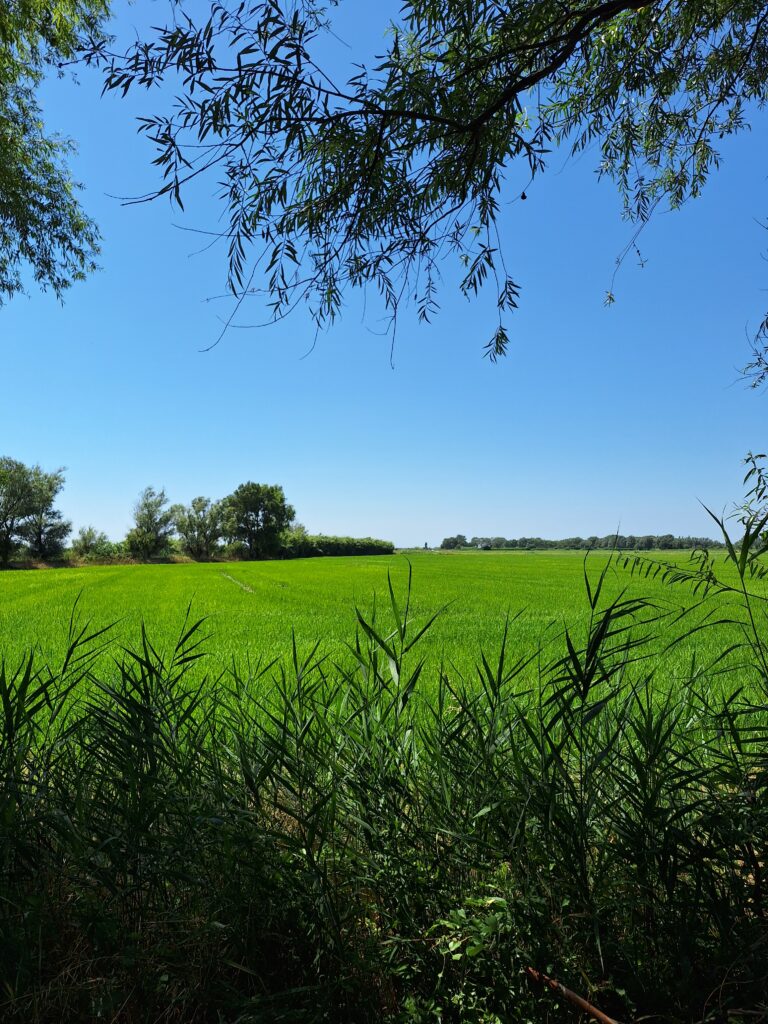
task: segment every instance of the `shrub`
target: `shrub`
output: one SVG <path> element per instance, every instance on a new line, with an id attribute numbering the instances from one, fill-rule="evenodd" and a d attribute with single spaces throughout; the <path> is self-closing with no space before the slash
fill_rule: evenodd
<path id="1" fill-rule="evenodd" d="M 76 557 L 85 559 L 108 558 L 113 557 L 118 551 L 120 546 L 111 542 L 105 533 L 97 530 L 92 526 L 80 527 L 77 537 L 71 543 L 71 551 Z"/>

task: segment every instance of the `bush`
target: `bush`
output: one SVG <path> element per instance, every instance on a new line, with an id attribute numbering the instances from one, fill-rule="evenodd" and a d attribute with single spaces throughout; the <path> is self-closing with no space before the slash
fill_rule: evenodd
<path id="1" fill-rule="evenodd" d="M 238 541 L 234 541 L 221 546 L 219 552 L 223 560 L 228 561 L 232 560 L 236 561 L 249 560 L 251 556 L 248 547 L 242 542 Z"/>
<path id="2" fill-rule="evenodd" d="M 111 542 L 105 533 L 97 530 L 91 525 L 80 529 L 77 536 L 71 544 L 71 551 L 76 557 L 89 560 L 102 559 L 107 559 L 117 556 L 122 550 L 122 546 Z"/>

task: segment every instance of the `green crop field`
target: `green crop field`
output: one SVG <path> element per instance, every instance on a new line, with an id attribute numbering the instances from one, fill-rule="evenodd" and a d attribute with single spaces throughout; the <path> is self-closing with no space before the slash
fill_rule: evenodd
<path id="1" fill-rule="evenodd" d="M 409 562 L 413 570 L 412 609 L 414 626 L 443 609 L 420 648 L 433 666 L 443 657 L 463 672 L 471 672 L 481 650 L 497 650 L 507 613 L 517 617 L 510 630 L 513 649 L 525 654 L 567 625 L 579 625 L 587 613 L 582 552 L 416 552 L 406 555 L 310 559 L 270 562 L 101 566 L 49 571 L 12 571 L 0 574 L 0 644 L 4 655 L 12 660 L 35 646 L 44 660 L 55 662 L 65 650 L 69 619 L 76 602 L 78 618 L 98 628 L 113 623 L 115 641 L 133 644 L 144 620 L 151 639 L 160 648 L 169 646 L 179 634 L 188 605 L 194 619 L 206 617 L 207 649 L 219 665 L 279 657 L 290 651 L 292 629 L 301 648 L 320 640 L 322 652 L 338 657 L 355 634 L 355 606 L 370 615 L 375 594 L 380 624 L 390 625 L 387 576 L 389 572 L 399 599 L 406 591 Z M 649 597 L 668 608 L 688 606 L 692 599 L 684 588 L 671 588 L 658 581 L 632 577 L 629 572 L 613 565 L 606 580 L 605 594 L 612 597 L 625 588 L 629 594 Z M 669 658 L 670 670 L 689 662 L 693 652 L 704 663 L 735 637 L 721 628 L 703 633 L 681 645 Z M 591 554 L 586 563 L 590 577 L 596 579 L 608 560 L 606 554 Z M 661 557 L 684 563 L 688 554 L 676 552 Z"/>

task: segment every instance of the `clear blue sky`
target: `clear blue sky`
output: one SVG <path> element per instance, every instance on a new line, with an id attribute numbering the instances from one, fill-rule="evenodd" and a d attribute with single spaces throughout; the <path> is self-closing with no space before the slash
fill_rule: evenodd
<path id="1" fill-rule="evenodd" d="M 441 315 L 426 329 L 406 314 L 400 325 L 391 369 L 389 337 L 378 335 L 375 314 L 364 321 L 360 297 L 350 294 L 344 319 L 307 356 L 315 331 L 303 311 L 278 327 L 232 332 L 210 353 L 199 352 L 216 338 L 226 303 L 204 301 L 223 291 L 225 260 L 218 250 L 194 256 L 201 241 L 176 225 L 209 228 L 219 215 L 213 180 L 195 191 L 183 216 L 166 202 L 126 207 L 113 197 L 137 195 L 157 184 L 150 145 L 136 135 L 134 116 L 153 109 L 152 97 L 100 98 L 98 80 L 84 72 L 79 86 L 55 80 L 44 91 L 48 123 L 78 142 L 75 174 L 85 184 L 84 203 L 103 231 L 102 270 L 58 302 L 35 291 L 0 310 L 3 389 L 0 405 L 0 453 L 48 468 L 68 467 L 60 505 L 77 527 L 91 522 L 117 539 L 125 533 L 137 493 L 148 484 L 165 488 L 172 501 L 222 496 L 247 479 L 280 484 L 310 531 L 381 536 L 401 545 L 437 543 L 447 534 L 570 536 L 622 532 L 713 533 L 697 498 L 720 510 L 740 495 L 742 455 L 764 447 L 767 396 L 748 391 L 737 375 L 749 355 L 748 337 L 768 306 L 766 283 L 765 119 L 723 147 L 724 162 L 702 198 L 680 212 L 659 214 L 642 236 L 643 270 L 630 258 L 618 276 L 615 307 L 602 307 L 616 256 L 631 235 L 612 184 L 595 179 L 596 152 L 574 161 L 554 153 L 549 170 L 529 191 L 529 200 L 505 209 L 502 226 L 510 271 L 523 287 L 520 309 L 511 321 L 511 354 L 495 366 L 482 358 L 491 298 L 472 305 L 447 289 Z M 343 4 L 329 61 L 365 60 L 384 32 L 387 5 Z M 166 7 L 143 2 L 127 9 L 121 31 L 149 13 L 157 23 Z"/>

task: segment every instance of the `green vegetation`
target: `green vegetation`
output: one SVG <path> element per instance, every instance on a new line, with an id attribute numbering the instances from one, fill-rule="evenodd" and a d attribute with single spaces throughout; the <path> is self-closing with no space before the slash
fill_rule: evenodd
<path id="1" fill-rule="evenodd" d="M 24 292 L 31 276 L 42 290 L 51 289 L 59 298 L 70 285 L 95 269 L 95 259 L 98 253 L 98 231 L 76 200 L 77 187 L 66 165 L 74 147 L 70 141 L 46 131 L 36 92 L 48 73 L 74 61 L 86 45 L 98 44 L 103 38 L 100 29 L 109 11 L 105 0 L 15 0 L 0 5 L 0 307 L 15 294 Z"/>
<path id="2" fill-rule="evenodd" d="M 671 679 L 656 602 L 608 593 L 609 569 L 582 581 L 582 615 L 542 648 L 516 643 L 503 624 L 465 676 L 450 664 L 425 666 L 421 650 L 432 626 L 411 605 L 407 586 L 390 589 L 376 616 L 358 615 L 344 659 L 327 658 L 318 643 L 297 641 L 280 662 L 241 659 L 226 670 L 206 659 L 199 626 L 188 621 L 161 655 L 146 634 L 125 648 L 73 621 L 67 651 L 51 671 L 30 657 L 8 656 L 0 665 L 0 1012 L 4 1021 L 319 1021 L 478 1022 L 544 1021 L 566 1013 L 548 987 L 535 983 L 543 971 L 620 1020 L 763 1020 L 768 983 L 764 878 L 768 811 L 765 757 L 768 657 L 763 600 L 749 591 L 761 574 L 755 531 L 748 530 L 726 578 L 709 558 L 688 569 L 671 563 L 656 574 L 667 587 L 706 590 L 718 614 L 728 607 L 738 640 L 738 685 L 723 690 L 718 659 Z M 434 555 L 445 568 L 488 561 L 472 555 Z M 679 619 L 671 632 L 682 638 L 692 627 Z M 179 572 L 178 567 L 153 567 L 140 573 Z M 275 565 L 248 565 L 254 575 Z"/>
<path id="3" fill-rule="evenodd" d="M 63 550 L 65 541 L 71 530 L 71 525 L 54 506 L 56 497 L 63 486 L 64 478 L 62 469 L 48 474 L 37 466 L 29 467 L 9 457 L 0 457 L 0 568 L 7 567 L 11 556 L 19 544 L 25 544 L 30 557 L 45 559 L 58 557 Z"/>
<path id="4" fill-rule="evenodd" d="M 0 604 L 3 609 L 5 653 L 19 658 L 25 650 L 36 646 L 47 660 L 63 656 L 70 613 L 78 597 L 80 613 L 101 626 L 116 621 L 121 641 L 133 642 L 143 621 L 150 625 L 155 644 L 166 647 L 178 632 L 180 611 L 191 604 L 194 616 L 206 618 L 206 632 L 213 634 L 206 646 L 222 667 L 235 658 L 272 658 L 287 653 L 293 630 L 300 644 L 321 640 L 323 653 L 339 657 L 355 626 L 355 604 L 369 610 L 372 596 L 385 590 L 388 570 L 397 588 L 404 585 L 410 562 L 416 580 L 411 607 L 418 617 L 445 608 L 422 645 L 434 668 L 442 656 L 469 675 L 479 650 L 498 643 L 505 614 L 519 615 L 510 629 L 513 642 L 526 650 L 579 613 L 583 591 L 583 555 L 575 552 L 410 552 L 408 556 L 332 558 L 233 563 L 93 566 L 58 572 L 10 571 L 0 575 Z M 628 587 L 631 594 L 645 594 L 671 608 L 691 603 L 686 593 L 669 594 L 658 581 L 639 581 L 614 566 L 605 585 L 613 595 Z M 717 655 L 719 639 L 709 633 L 697 641 L 701 660 Z M 672 666 L 685 667 L 692 645 L 684 645 L 673 655 Z M 592 571 L 600 571 L 609 556 L 598 553 L 588 558 Z M 673 557 L 684 566 L 689 556 L 676 552 Z"/>
<path id="5" fill-rule="evenodd" d="M 285 532 L 280 557 L 288 558 L 322 556 L 379 555 L 390 555 L 394 553 L 394 545 L 390 542 L 369 537 L 361 538 L 309 534 L 300 523 Z"/>
<path id="6" fill-rule="evenodd" d="M 237 545 L 249 559 L 273 557 L 279 553 L 283 534 L 295 518 L 295 510 L 286 501 L 283 488 L 278 485 L 266 485 L 250 482 L 241 485 L 223 501 L 223 531 L 230 544 Z"/>
<path id="7" fill-rule="evenodd" d="M 171 510 L 172 518 L 181 543 L 182 550 L 192 558 L 205 560 L 211 558 L 216 552 L 224 530 L 223 519 L 224 511 L 220 502 L 214 502 L 202 496 L 195 497 L 188 507 L 177 505 Z"/>
<path id="8" fill-rule="evenodd" d="M 748 457 L 748 498 L 722 551 L 649 557 L 642 552 L 675 537 L 622 538 L 617 555 L 529 550 L 541 545 L 609 546 L 607 539 L 474 538 L 477 546 L 518 550 L 450 551 L 394 558 L 386 541 L 308 535 L 280 487 L 247 481 L 224 498 L 171 506 L 163 489 L 145 488 L 126 539 L 116 545 L 93 527 L 82 528 L 71 549 L 81 559 L 244 558 L 246 562 L 92 567 L 61 573 L 8 571 L 0 575 L 0 1019 L 11 1024 L 74 1021 L 287 1022 L 537 1024 L 580 1010 L 637 1022 L 762 1024 L 768 1017 L 768 568 L 768 480 L 762 455 Z M 228 284 L 236 302 L 259 294 L 278 321 L 300 304 L 323 326 L 341 313 L 346 288 L 374 286 L 394 327 L 403 295 L 426 321 L 435 313 L 446 256 L 454 255 L 466 297 L 495 281 L 497 317 L 486 352 L 503 356 L 520 288 L 506 272 L 496 217 L 513 195 L 503 185 L 516 158 L 533 180 L 557 142 L 577 153 L 597 143 L 601 172 L 616 179 L 627 215 L 642 225 L 663 198 L 674 208 L 699 193 L 718 157 L 712 142 L 746 127 L 745 110 L 768 100 L 768 7 L 757 3 L 405 0 L 379 65 L 340 85 L 311 56 L 335 0 L 256 0 L 249 4 L 173 4 L 173 27 L 150 30 L 123 54 L 100 34 L 107 5 L 89 0 L 20 0 L 0 8 L 0 304 L 32 279 L 59 294 L 94 267 L 97 231 L 80 209 L 65 164 L 69 144 L 45 135 L 35 94 L 47 70 L 83 56 L 106 67 L 106 89 L 151 88 L 175 110 L 142 119 L 168 194 L 178 203 L 188 180 L 214 168 L 227 209 Z M 55 505 L 64 475 L 0 458 L 0 566 L 17 554 L 45 562 L 61 556 L 71 528 Z M 752 369 L 757 384 L 768 376 L 763 324 Z"/>
<path id="9" fill-rule="evenodd" d="M 405 557 L 97 567 L 67 572 L 6 572 L 0 579 L 6 626 L 0 666 L 0 1016 L 7 1021 L 231 1021 L 546 1022 L 555 1007 L 551 979 L 619 1020 L 695 1021 L 766 1017 L 768 925 L 766 910 L 768 623 L 765 565 L 768 483 L 760 457 L 751 457 L 737 543 L 723 530 L 725 553 L 663 556 L 514 551 L 421 552 Z M 193 600 L 183 623 L 177 610 Z"/>
<path id="10" fill-rule="evenodd" d="M 413 301 L 420 322 L 437 314 L 445 253 L 455 256 L 461 291 L 469 297 L 495 282 L 498 318 L 485 351 L 495 360 L 508 346 L 507 316 L 517 307 L 521 288 L 507 272 L 498 227 L 498 212 L 508 204 L 510 171 L 517 163 L 529 190 L 554 147 L 573 154 L 596 148 L 599 173 L 616 181 L 627 217 L 641 226 L 663 200 L 674 208 L 699 195 L 719 157 L 718 140 L 749 128 L 749 114 L 768 98 L 768 11 L 764 2 L 671 2 L 623 0 L 504 4 L 485 0 L 407 0 L 395 25 L 380 27 L 387 44 L 368 67 L 356 56 L 351 79 L 339 79 L 320 57 L 336 0 L 256 1 L 247 5 L 172 3 L 169 25 L 156 24 L 124 49 L 103 31 L 110 5 L 102 0 L 15 0 L 0 11 L 0 302 L 23 289 L 29 267 L 37 284 L 60 294 L 95 268 L 99 232 L 79 206 L 66 162 L 73 144 L 45 132 L 36 91 L 47 72 L 81 62 L 102 68 L 105 89 L 124 96 L 134 88 L 153 89 L 159 110 L 139 120 L 139 129 L 154 145 L 162 182 L 155 195 L 168 195 L 180 206 L 188 182 L 208 170 L 226 207 L 227 282 L 234 297 L 262 294 L 275 321 L 305 304 L 320 326 L 340 315 L 346 289 L 374 287 L 395 324 L 401 303 Z M 750 371 L 756 386 L 768 376 L 768 317 L 758 331 Z M 618 261 L 637 248 L 634 234 Z M 154 89 L 177 72 L 172 88 Z"/>
<path id="11" fill-rule="evenodd" d="M 508 549 L 539 550 L 605 550 L 612 551 L 635 550 L 639 551 L 660 550 L 666 551 L 723 548 L 725 542 L 709 538 L 688 536 L 676 537 L 670 534 L 656 535 L 624 535 L 616 533 L 612 535 L 583 537 L 572 537 L 555 540 L 537 537 L 505 538 L 500 536 L 492 537 L 482 537 L 474 536 L 469 540 L 462 534 L 444 538 L 440 545 L 441 549 L 450 550 L 473 548 L 485 550 Z"/>
<path id="12" fill-rule="evenodd" d="M 146 561 L 167 555 L 170 550 L 170 543 L 174 532 L 173 513 L 167 506 L 168 501 L 164 490 L 157 491 L 152 487 L 147 487 L 141 493 L 133 511 L 134 525 L 128 532 L 125 539 L 125 547 L 128 554 L 137 560 Z"/>
<path id="13" fill-rule="evenodd" d="M 607 0 L 544 0 L 513 4 L 496 0 L 405 0 L 391 26 L 381 23 L 382 49 L 373 57 L 352 52 L 348 80 L 327 63 L 324 33 L 333 31 L 333 2 L 256 0 L 247 6 L 175 2 L 168 23 L 129 41 L 123 54 L 96 44 L 88 55 L 104 68 L 106 88 L 118 94 L 159 86 L 177 71 L 172 89 L 154 89 L 155 111 L 138 128 L 153 143 L 162 181 L 156 192 L 181 204 L 188 185 L 206 170 L 225 211 L 220 233 L 226 253 L 229 289 L 237 299 L 261 295 L 265 313 L 277 320 L 307 305 L 320 327 L 341 315 L 348 289 L 368 289 L 381 297 L 393 328 L 401 305 L 413 304 L 418 321 L 429 321 L 437 314 L 441 289 L 454 280 L 470 299 L 488 285 L 496 301 L 487 353 L 494 360 L 508 349 L 508 321 L 521 296 L 499 231 L 512 200 L 525 200 L 555 149 L 558 165 L 567 154 L 593 153 L 597 171 L 616 182 L 627 218 L 642 226 L 661 202 L 674 208 L 699 195 L 719 159 L 719 140 L 748 128 L 751 115 L 768 100 L 768 6 L 754 0 Z M 768 335 L 760 332 L 753 368 L 757 382 L 766 378 L 768 364 L 758 356 Z M 634 232 L 618 262 L 637 249 Z M 456 274 L 445 271 L 453 258 Z"/>
<path id="14" fill-rule="evenodd" d="M 199 495 L 187 506 L 179 504 L 170 506 L 165 490 L 146 486 L 133 508 L 133 524 L 122 541 L 115 543 L 93 526 L 81 527 L 69 550 L 64 548 L 72 526 L 53 505 L 64 484 L 64 470 L 46 473 L 37 466 L 30 467 L 9 457 L 0 457 L 0 568 L 7 569 L 12 557 L 28 565 L 32 561 L 63 565 L 74 561 L 106 563 L 131 561 L 148 562 L 184 555 L 196 560 L 246 560 L 276 558 L 296 558 L 326 555 L 366 555 L 394 553 L 393 543 L 377 539 L 310 535 L 303 525 L 295 522 L 295 510 L 287 503 L 282 486 L 248 482 L 237 487 L 233 493 L 216 502 Z"/>

